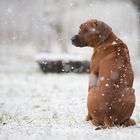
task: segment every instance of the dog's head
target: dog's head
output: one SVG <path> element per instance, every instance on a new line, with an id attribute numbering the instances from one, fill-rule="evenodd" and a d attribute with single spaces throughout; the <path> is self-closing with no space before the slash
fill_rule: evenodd
<path id="1" fill-rule="evenodd" d="M 71 43 L 77 47 L 82 47 L 89 46 L 94 47 L 99 43 L 105 41 L 109 35 L 112 31 L 112 28 L 108 26 L 108 25 L 101 21 L 94 19 L 92 20 L 90 20 L 82 24 L 81 24 L 79 33 L 72 37 L 71 41 L 73 42 Z"/>

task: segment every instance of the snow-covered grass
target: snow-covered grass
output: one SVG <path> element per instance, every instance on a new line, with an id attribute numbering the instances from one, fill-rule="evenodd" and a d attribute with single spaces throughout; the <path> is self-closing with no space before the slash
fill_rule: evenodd
<path id="1" fill-rule="evenodd" d="M 140 98 L 139 94 L 140 90 L 140 82 L 139 63 L 134 63 L 135 75 L 135 81 L 134 86 L 136 90 L 136 95 L 137 99 L 136 106 L 133 116 L 137 123 L 137 125 L 132 127 L 125 128 L 119 127 L 97 131 L 95 131 L 95 127 L 90 122 L 86 122 L 85 119 L 87 112 L 86 106 L 86 102 L 88 83 L 88 74 L 44 74 L 38 71 L 28 72 L 9 72 L 1 71 L 0 76 L 0 140 L 63 140 L 78 140 L 76 139 L 84 140 L 86 139 L 91 140 L 105 140 L 109 139 L 114 140 L 137 140 L 140 136 Z"/>

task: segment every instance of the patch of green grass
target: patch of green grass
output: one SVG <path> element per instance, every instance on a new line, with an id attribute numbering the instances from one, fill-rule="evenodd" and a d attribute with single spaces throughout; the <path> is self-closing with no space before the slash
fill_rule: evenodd
<path id="1" fill-rule="evenodd" d="M 10 122 L 18 122 L 19 124 L 19 120 L 17 116 L 18 115 L 14 115 L 14 116 L 7 112 L 0 112 L 0 125 L 5 125 Z"/>
<path id="2" fill-rule="evenodd" d="M 56 112 L 54 112 L 50 115 L 42 118 L 42 120 L 44 120 L 46 124 L 51 124 L 55 122 L 55 123 L 59 123 L 60 119 L 60 117 L 58 113 Z"/>
<path id="3" fill-rule="evenodd" d="M 1 113 L 0 114 L 0 124 L 3 125 L 7 124 L 8 121 L 11 120 L 11 115 L 9 113 L 3 112 Z"/>
<path id="4" fill-rule="evenodd" d="M 54 120 L 58 120 L 59 117 L 57 112 L 54 112 L 52 116 L 53 121 Z"/>

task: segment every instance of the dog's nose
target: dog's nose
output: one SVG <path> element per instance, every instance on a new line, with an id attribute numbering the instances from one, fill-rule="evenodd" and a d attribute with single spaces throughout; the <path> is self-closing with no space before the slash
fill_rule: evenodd
<path id="1" fill-rule="evenodd" d="M 72 43 L 76 40 L 76 35 L 71 38 Z"/>
<path id="2" fill-rule="evenodd" d="M 72 44 L 76 46 L 77 42 L 79 36 L 77 35 L 76 35 L 71 38 Z"/>

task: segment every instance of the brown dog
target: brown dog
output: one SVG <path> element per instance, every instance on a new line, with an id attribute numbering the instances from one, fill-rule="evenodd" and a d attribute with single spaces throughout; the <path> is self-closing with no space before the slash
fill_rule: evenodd
<path id="1" fill-rule="evenodd" d="M 82 47 L 89 46 L 95 49 L 92 58 L 91 57 L 90 71 L 89 90 L 87 102 L 88 109 L 88 113 L 87 120 L 91 120 L 95 126 L 101 126 L 103 128 L 109 128 L 118 125 L 128 126 L 135 125 L 135 121 L 130 118 L 134 109 L 135 105 L 135 100 L 134 89 L 132 89 L 134 76 L 133 71 L 131 66 L 129 54 L 127 46 L 113 33 L 111 27 L 101 21 L 95 20 L 90 20 L 86 22 L 81 25 L 79 33 L 72 38 L 72 44 L 78 47 Z"/>

